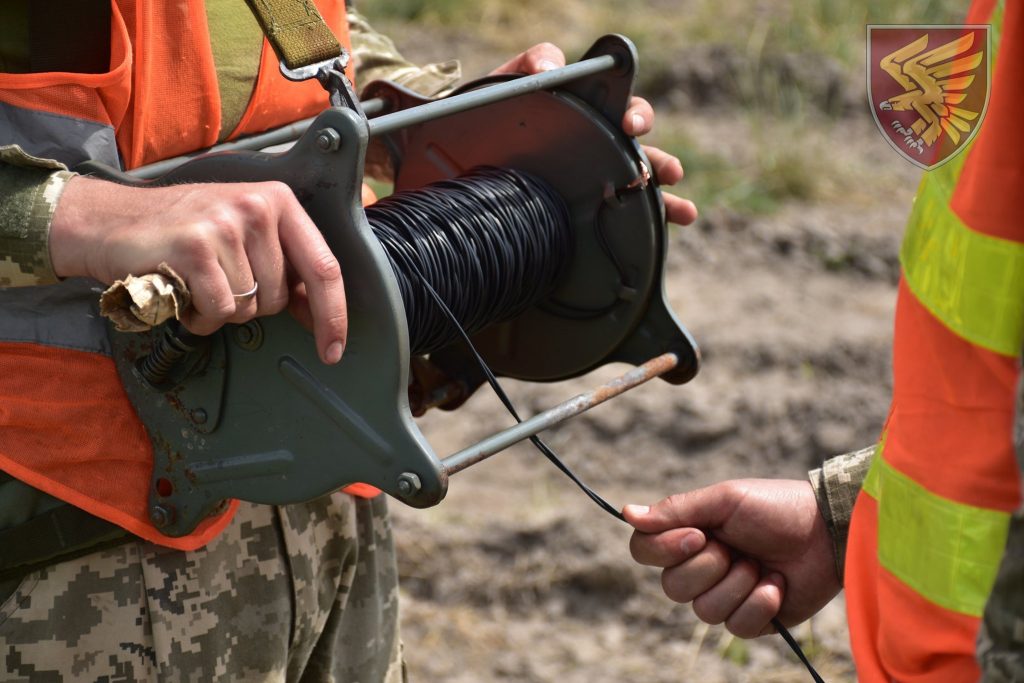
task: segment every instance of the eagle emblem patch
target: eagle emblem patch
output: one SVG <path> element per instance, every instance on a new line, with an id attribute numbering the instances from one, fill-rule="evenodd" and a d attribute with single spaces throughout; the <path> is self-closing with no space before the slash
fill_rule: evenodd
<path id="1" fill-rule="evenodd" d="M 867 30 L 867 57 L 868 95 L 872 115 L 883 137 L 906 159 L 925 170 L 936 168 L 964 150 L 976 133 L 984 117 L 990 90 L 990 54 L 989 25 L 951 26 L 917 25 L 868 25 Z"/>

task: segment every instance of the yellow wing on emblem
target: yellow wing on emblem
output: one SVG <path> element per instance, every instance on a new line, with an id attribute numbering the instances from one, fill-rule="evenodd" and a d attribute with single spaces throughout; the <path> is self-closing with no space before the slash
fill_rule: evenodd
<path id="1" fill-rule="evenodd" d="M 968 133 L 972 122 L 979 116 L 978 112 L 954 106 L 963 102 L 967 96 L 966 91 L 976 77 L 970 73 L 978 68 L 984 58 L 982 50 L 961 58 L 974 45 L 974 33 L 968 33 L 959 38 L 927 52 L 929 38 L 928 34 L 885 56 L 878 65 L 903 87 L 906 92 L 888 99 L 879 105 L 885 110 L 906 111 L 913 109 L 920 116 L 910 128 L 930 146 L 938 139 L 942 131 L 946 132 L 955 144 L 960 142 L 961 132 Z"/>

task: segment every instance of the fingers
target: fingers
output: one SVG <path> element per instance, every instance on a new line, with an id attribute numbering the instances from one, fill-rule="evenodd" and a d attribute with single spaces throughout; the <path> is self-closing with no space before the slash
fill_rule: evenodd
<path id="1" fill-rule="evenodd" d="M 743 601 L 730 615 L 725 621 L 726 628 L 735 635 L 742 638 L 753 638 L 776 631 L 771 621 L 780 611 L 784 596 L 784 579 L 780 574 L 774 573 L 759 580 Z"/>
<path id="2" fill-rule="evenodd" d="M 234 290 L 236 295 L 250 291 L 254 284 L 258 286 L 255 295 L 240 300 L 237 296 L 239 314 L 247 315 L 249 320 L 254 317 L 273 315 L 285 310 L 289 297 L 289 290 L 283 251 L 276 232 L 261 231 L 249 236 L 246 246 L 246 250 L 252 274 L 247 286 L 240 285 Z"/>
<path id="3" fill-rule="evenodd" d="M 642 147 L 652 167 L 651 171 L 661 185 L 674 185 L 680 182 L 684 176 L 683 168 L 679 159 L 673 155 L 658 148 L 646 145 Z"/>
<path id="4" fill-rule="evenodd" d="M 564 54 L 561 49 L 550 43 L 545 42 L 534 46 L 493 70 L 491 75 L 504 74 L 533 74 L 547 71 L 564 66 L 566 62 Z"/>
<path id="5" fill-rule="evenodd" d="M 259 315 L 258 295 L 261 289 L 255 285 L 260 280 L 248 263 L 244 249 L 238 247 L 236 257 L 229 262 L 218 263 L 216 267 L 192 271 L 188 284 L 192 294 L 193 310 L 187 311 L 182 321 L 191 332 L 208 336 L 226 323 L 243 323 Z M 250 292 L 255 288 L 258 292 L 245 296 L 238 295 Z"/>
<path id="6" fill-rule="evenodd" d="M 784 596 L 784 578 L 776 572 L 762 578 L 758 564 L 748 559 L 733 560 L 729 548 L 711 538 L 701 550 L 681 563 L 667 568 L 662 572 L 662 586 L 665 593 L 672 600 L 681 603 L 692 602 L 695 615 L 706 623 L 715 625 L 724 623 L 727 629 L 737 637 L 754 638 L 774 631 L 771 621 L 780 611 Z"/>
<path id="7" fill-rule="evenodd" d="M 282 311 L 289 303 L 289 271 L 301 285 L 301 301 L 296 301 L 296 308 L 301 308 L 304 316 L 310 318 L 319 356 L 324 363 L 333 364 L 340 360 L 347 337 L 347 314 L 344 287 L 339 264 L 320 233 L 288 187 L 280 183 L 261 183 L 256 192 L 245 194 L 236 201 L 246 227 L 243 243 L 231 252 L 237 260 L 224 263 L 224 270 L 231 273 L 233 298 L 236 308 L 229 322 L 243 322 L 259 315 L 270 315 Z M 251 290 L 258 283 L 256 295 L 246 297 L 234 296 Z"/>
<path id="8" fill-rule="evenodd" d="M 375 203 L 379 199 L 372 187 L 365 183 L 361 184 L 361 205 L 365 208 Z"/>
<path id="9" fill-rule="evenodd" d="M 328 364 L 337 363 L 341 358 L 347 337 L 347 314 L 345 294 L 340 265 L 316 227 L 289 190 L 285 189 L 288 195 L 280 219 L 280 232 L 282 249 L 297 277 L 305 286 L 305 290 L 313 320 L 313 328 L 319 354 L 322 361 Z"/>
<path id="10" fill-rule="evenodd" d="M 288 306 L 291 286 L 289 276 L 301 286 L 295 305 L 311 321 L 319 356 L 324 363 L 336 363 L 342 355 L 347 333 L 345 294 L 339 264 L 318 230 L 287 186 L 281 183 L 270 182 L 240 186 L 206 186 L 206 202 L 197 213 L 210 219 L 196 221 L 204 226 L 189 241 L 192 257 L 178 263 L 193 293 L 193 311 L 182 318 L 189 330 L 199 334 L 211 334 L 226 322 L 241 323 L 258 316 L 277 314 Z M 248 295 L 255 286 L 258 291 Z"/>
<path id="11" fill-rule="evenodd" d="M 308 331 L 312 333 L 314 330 L 314 321 L 304 283 L 298 282 L 291 289 L 287 308 L 290 315 L 303 327 Z"/>
<path id="12" fill-rule="evenodd" d="M 623 513 L 627 521 L 638 531 L 646 533 L 657 533 L 677 528 L 688 527 L 710 529 L 719 526 L 728 518 L 741 494 L 739 489 L 730 482 L 723 482 L 712 486 L 686 493 L 677 494 L 661 500 L 651 507 L 632 505 L 625 506 Z"/>
<path id="13" fill-rule="evenodd" d="M 662 587 L 666 595 L 674 601 L 681 603 L 690 602 L 709 590 L 721 581 L 728 574 L 732 561 L 728 548 L 715 540 L 710 540 L 699 553 L 681 564 L 665 569 L 662 573 Z"/>
<path id="14" fill-rule="evenodd" d="M 322 236 L 287 185 L 279 182 L 187 184 L 156 188 L 135 188 L 92 179 L 77 179 L 68 186 L 55 237 L 60 271 L 68 275 L 84 275 L 103 282 L 153 272 L 164 262 L 184 279 L 192 295 L 192 308 L 182 315 L 182 323 L 195 334 L 209 335 L 228 322 L 242 323 L 256 316 L 276 314 L 288 305 L 291 286 L 302 284 L 302 294 L 295 305 L 311 313 L 319 357 L 327 364 L 339 361 L 347 336 L 346 300 L 339 264 Z"/>
<path id="15" fill-rule="evenodd" d="M 732 563 L 725 575 L 719 581 L 702 593 L 694 598 L 693 603 L 694 612 L 701 620 L 713 625 L 721 624 L 740 607 L 757 584 L 759 577 L 758 567 L 750 560 L 739 560 Z"/>
<path id="16" fill-rule="evenodd" d="M 221 263 L 221 268 L 225 273 L 229 283 L 234 312 L 225 322 L 242 323 L 256 316 L 258 311 L 258 304 L 256 293 L 249 294 L 254 288 L 258 290 L 256 275 L 249 262 L 244 245 L 239 241 L 232 251 L 230 261 Z"/>
<path id="17" fill-rule="evenodd" d="M 653 129 L 655 115 L 653 108 L 648 101 L 642 98 L 634 96 L 631 99 L 622 123 L 623 131 L 628 135 L 635 137 L 639 137 L 647 134 Z"/>
<path id="18" fill-rule="evenodd" d="M 195 270 L 200 274 L 191 276 L 187 282 L 192 293 L 192 307 L 182 315 L 181 321 L 189 331 L 199 335 L 211 335 L 236 313 L 236 305 L 228 279 L 223 269 L 218 266 Z"/>
<path id="19" fill-rule="evenodd" d="M 700 530 L 689 528 L 672 529 L 659 534 L 647 534 L 635 531 L 630 540 L 630 550 L 633 557 L 637 562 L 644 565 L 665 568 L 680 564 L 693 556 L 706 546 L 706 537 Z"/>
<path id="20" fill-rule="evenodd" d="M 651 170 L 660 185 L 674 185 L 680 182 L 684 176 L 684 171 L 680 160 L 673 155 L 658 148 L 647 146 L 642 147 L 652 167 Z M 697 207 L 692 201 L 664 192 L 662 194 L 666 209 L 666 217 L 668 222 L 683 225 L 688 225 L 694 222 L 698 215 Z"/>
<path id="21" fill-rule="evenodd" d="M 662 192 L 662 195 L 666 210 L 666 220 L 670 223 L 686 226 L 695 222 L 698 216 L 698 210 L 695 204 L 690 200 L 667 193 Z"/>

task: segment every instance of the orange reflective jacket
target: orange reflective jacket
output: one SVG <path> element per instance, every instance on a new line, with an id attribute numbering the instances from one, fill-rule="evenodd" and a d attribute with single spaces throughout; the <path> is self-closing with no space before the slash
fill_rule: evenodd
<path id="1" fill-rule="evenodd" d="M 113 363 L 106 327 L 96 312 L 98 283 L 76 277 L 53 286 L 16 288 L 0 291 L 0 469 L 41 490 L 161 545 L 187 550 L 202 546 L 227 525 L 236 506 L 181 538 L 164 537 L 148 520 L 147 503 L 152 466 L 151 444 L 124 393 Z M 114 0 L 111 15 L 110 71 L 99 74 L 53 73 L 0 74 L 0 112 L 12 126 L 10 137 L 32 155 L 57 159 L 72 166 L 89 158 L 131 168 L 216 144 L 221 122 L 220 98 L 203 0 Z M 231 137 L 258 132 L 315 115 L 329 105 L 326 93 L 316 81 L 293 83 L 281 77 L 276 56 L 264 40 L 260 69 L 249 105 Z M 315 0 L 322 14 L 343 45 L 349 46 L 344 0 Z"/>
<path id="2" fill-rule="evenodd" d="M 1024 226 L 1018 205 L 1024 189 L 1024 133 L 1019 120 L 1024 104 L 1024 3 L 975 2 L 967 23 L 992 23 L 994 33 L 1002 32 L 987 116 L 970 149 L 925 176 L 919 189 L 901 253 L 903 272 L 896 314 L 893 403 L 880 446 L 855 507 L 849 538 L 846 571 L 847 602 L 853 651 L 860 681 L 946 682 L 979 680 L 981 673 L 975 658 L 975 643 L 986 600 L 992 588 L 1006 541 L 1010 515 L 1020 502 L 1019 472 L 1012 441 L 1018 362 L 1024 337 Z"/>

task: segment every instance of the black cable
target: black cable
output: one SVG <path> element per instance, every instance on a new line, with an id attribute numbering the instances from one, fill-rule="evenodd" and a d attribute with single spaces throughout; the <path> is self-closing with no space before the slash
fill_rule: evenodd
<path id="1" fill-rule="evenodd" d="M 366 209 L 368 221 L 390 257 L 406 309 L 413 355 L 440 349 L 461 337 L 498 398 L 518 423 L 523 422 L 517 410 L 470 339 L 471 334 L 494 322 L 510 319 L 547 296 L 568 261 L 573 240 L 567 207 L 548 184 L 524 172 L 486 167 L 474 170 L 468 175 L 387 197 Z M 538 435 L 528 439 L 540 452 L 605 512 L 626 523 L 621 512 L 581 480 Z M 788 630 L 776 617 L 771 622 L 817 683 L 825 683 Z"/>
<path id="2" fill-rule="evenodd" d="M 798 643 L 788 630 L 781 623 L 777 617 L 771 620 L 771 624 L 776 628 L 778 632 L 808 671 L 815 683 L 824 683 L 823 679 L 814 668 Z"/>
<path id="3" fill-rule="evenodd" d="M 539 436 L 533 435 L 529 440 L 543 455 L 572 481 L 604 511 L 623 522 L 628 524 L 623 514 L 599 494 L 582 481 Z M 492 372 L 478 352 L 467 334 L 459 327 L 460 335 L 487 378 L 488 382 L 500 400 L 512 416 L 521 424 L 522 420 L 511 401 Z M 784 625 L 775 617 L 770 622 L 805 667 L 815 683 L 825 683 L 813 666 L 799 644 Z M 426 281 L 422 279 L 423 284 L 437 305 L 454 325 L 459 325 L 447 305 Z"/>
<path id="4" fill-rule="evenodd" d="M 429 283 L 448 305 L 459 326 L 472 334 L 493 323 L 513 318 L 548 295 L 567 264 L 574 244 L 567 206 L 548 184 L 522 171 L 483 167 L 463 176 L 386 197 L 366 209 L 367 219 L 391 261 L 406 310 L 412 355 L 426 354 L 447 346 L 458 338 L 454 327 L 432 302 L 419 280 Z"/>

